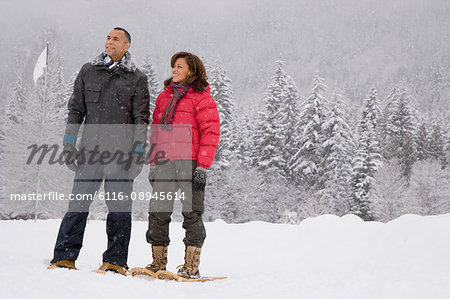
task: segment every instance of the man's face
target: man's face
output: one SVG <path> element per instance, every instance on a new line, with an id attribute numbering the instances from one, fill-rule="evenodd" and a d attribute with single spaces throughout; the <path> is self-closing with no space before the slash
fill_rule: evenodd
<path id="1" fill-rule="evenodd" d="M 120 61 L 130 46 L 130 44 L 127 40 L 125 34 L 122 30 L 112 30 L 108 35 L 106 39 L 105 46 L 106 53 L 110 56 L 113 61 Z"/>

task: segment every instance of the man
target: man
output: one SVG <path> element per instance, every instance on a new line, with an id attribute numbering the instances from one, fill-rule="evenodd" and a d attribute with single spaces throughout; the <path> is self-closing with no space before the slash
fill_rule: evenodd
<path id="1" fill-rule="evenodd" d="M 125 275 L 128 268 L 127 264 L 128 248 L 131 230 L 131 195 L 134 179 L 142 169 L 142 163 L 136 163 L 136 157 L 144 153 L 149 114 L 149 95 L 146 76 L 135 65 L 128 50 L 131 42 L 131 36 L 124 28 L 116 27 L 107 36 L 104 51 L 91 62 L 84 65 L 76 78 L 73 93 L 68 104 L 69 111 L 64 140 L 64 153 L 67 158 L 66 163 L 69 168 L 75 171 L 75 175 L 69 208 L 62 221 L 54 250 L 54 257 L 49 268 L 53 269 L 58 267 L 76 269 L 75 263 L 81 248 L 90 204 L 104 180 L 105 198 L 108 209 L 106 228 L 108 240 L 107 250 L 103 254 L 103 263 L 99 271 L 113 271 Z M 80 124 L 84 124 L 83 133 L 78 151 L 75 146 Z"/>

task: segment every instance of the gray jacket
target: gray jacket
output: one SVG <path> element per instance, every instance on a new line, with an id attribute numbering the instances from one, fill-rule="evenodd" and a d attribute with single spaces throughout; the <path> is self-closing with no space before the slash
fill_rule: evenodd
<path id="1" fill-rule="evenodd" d="M 147 127 L 149 123 L 149 93 L 147 83 L 147 77 L 136 66 L 128 51 L 125 55 L 124 61 L 119 64 L 117 70 L 111 72 L 104 59 L 107 53 L 103 52 L 91 62 L 84 64 L 74 83 L 74 90 L 68 104 L 69 109 L 66 130 L 66 134 L 72 134 L 77 135 L 80 125 L 84 124 L 83 136 L 79 146 L 86 149 L 93 149 L 97 144 L 101 150 L 106 149 L 110 150 L 117 149 L 129 151 L 134 142 L 145 144 L 146 139 Z"/>

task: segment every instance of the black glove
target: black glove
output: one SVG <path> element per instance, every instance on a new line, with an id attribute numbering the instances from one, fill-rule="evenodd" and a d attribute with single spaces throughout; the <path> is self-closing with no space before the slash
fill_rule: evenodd
<path id="1" fill-rule="evenodd" d="M 76 145 L 66 144 L 63 149 L 63 158 L 66 165 L 69 169 L 75 172 L 77 171 L 78 166 L 77 162 L 77 157 L 79 153 L 75 146 Z"/>
<path id="2" fill-rule="evenodd" d="M 206 173 L 206 169 L 201 167 L 197 167 L 194 172 L 193 177 L 193 183 L 192 188 L 194 192 L 203 192 L 205 191 L 206 181 L 206 177 L 207 177 Z"/>
<path id="3" fill-rule="evenodd" d="M 148 178 L 149 182 L 153 189 L 154 185 L 155 179 L 155 177 L 157 166 L 153 165 L 151 167 L 150 165 L 149 175 L 148 173 Z"/>

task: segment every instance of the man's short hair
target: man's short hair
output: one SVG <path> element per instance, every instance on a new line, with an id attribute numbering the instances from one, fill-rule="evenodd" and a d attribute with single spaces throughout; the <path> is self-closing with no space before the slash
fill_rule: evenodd
<path id="1" fill-rule="evenodd" d="M 118 30 L 123 31 L 129 43 L 131 44 L 131 36 L 129 32 L 125 29 L 120 27 L 115 27 L 114 30 Z"/>

